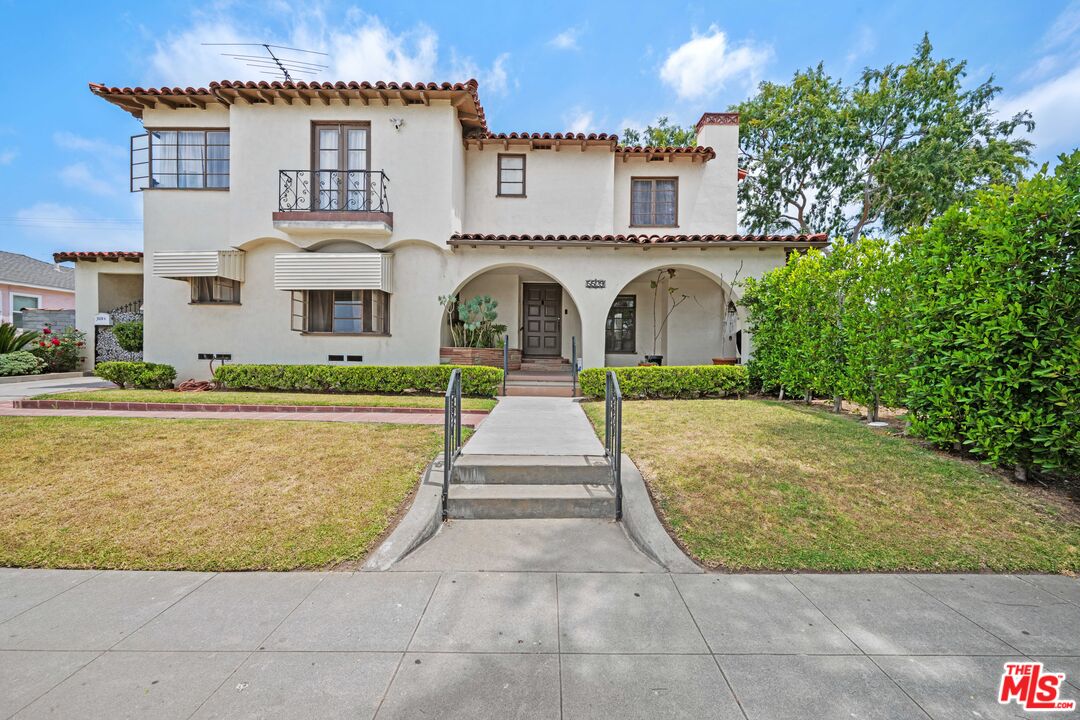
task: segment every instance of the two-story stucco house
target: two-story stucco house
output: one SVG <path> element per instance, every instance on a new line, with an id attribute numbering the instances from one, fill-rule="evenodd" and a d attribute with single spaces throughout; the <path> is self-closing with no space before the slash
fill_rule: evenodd
<path id="1" fill-rule="evenodd" d="M 499 322 L 507 326 L 511 346 L 529 357 L 570 358 L 574 347 L 583 367 L 636 364 L 646 355 L 664 355 L 664 364 L 704 364 L 745 359 L 751 348 L 742 333 L 733 282 L 781 265 L 790 250 L 826 244 L 824 236 L 753 236 L 737 234 L 738 117 L 710 112 L 699 120 L 697 148 L 624 148 L 609 134 L 491 133 L 474 80 L 463 84 L 225 82 L 205 88 L 124 88 L 90 85 L 91 92 L 142 120 L 147 134 L 132 138 L 131 189 L 143 192 L 145 255 L 59 254 L 76 261 L 77 281 L 91 286 L 98 272 L 142 272 L 146 359 L 173 364 L 182 378 L 206 376 L 208 355 L 226 355 L 234 362 L 408 364 L 435 364 L 451 335 L 440 297 L 490 295 L 498 301 Z M 88 305 L 79 312 L 82 325 L 103 308 Z"/>

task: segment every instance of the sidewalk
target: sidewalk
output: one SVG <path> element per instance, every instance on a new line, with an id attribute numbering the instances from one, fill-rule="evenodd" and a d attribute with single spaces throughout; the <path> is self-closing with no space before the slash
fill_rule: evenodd
<path id="1" fill-rule="evenodd" d="M 603 447 L 580 406 L 569 398 L 519 397 L 503 397 L 489 415 L 488 420 L 465 445 L 462 453 L 476 455 L 579 455 L 604 455 Z"/>
<path id="2" fill-rule="evenodd" d="M 54 393 L 116 387 L 113 383 L 91 376 L 71 378 L 50 378 L 46 375 L 38 379 L 21 382 L 5 383 L 0 383 L 0 403 L 26 398 L 45 393 Z"/>
<path id="3" fill-rule="evenodd" d="M 1069 676 L 1064 698 L 1080 699 L 1080 581 L 1055 576 L 570 573 L 564 572 L 205 573 L 21 570 L 0 570 L 0 718 L 346 718 L 716 718 L 776 720 L 818 718 L 1016 718 L 1019 708 L 996 703 L 1003 662 L 1031 657 Z"/>
<path id="4" fill-rule="evenodd" d="M 429 412 L 334 412 L 330 411 L 308 412 L 198 411 L 170 411 L 166 410 L 136 411 L 91 409 L 37 409 L 15 408 L 10 401 L 0 401 L 0 416 L 14 416 L 41 417 L 45 416 L 78 417 L 164 418 L 173 419 L 240 420 L 276 420 L 407 424 L 441 425 L 444 421 L 442 409 L 433 409 Z M 475 428 L 487 417 L 486 413 L 462 411 L 462 425 Z"/>

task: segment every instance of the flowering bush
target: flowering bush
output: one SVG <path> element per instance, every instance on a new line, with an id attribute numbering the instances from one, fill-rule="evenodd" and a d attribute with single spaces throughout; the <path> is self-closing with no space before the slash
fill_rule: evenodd
<path id="1" fill-rule="evenodd" d="M 85 334 L 71 327 L 66 328 L 59 332 L 53 332 L 50 326 L 46 325 L 42 329 L 37 343 L 30 346 L 31 352 L 45 362 L 45 372 L 70 372 L 76 370 L 82 360 L 80 354 L 84 345 Z"/>

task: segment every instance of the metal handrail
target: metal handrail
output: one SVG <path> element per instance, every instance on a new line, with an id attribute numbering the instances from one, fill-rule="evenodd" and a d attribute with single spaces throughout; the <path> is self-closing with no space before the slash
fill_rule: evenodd
<path id="1" fill-rule="evenodd" d="M 502 394 L 505 398 L 507 387 L 507 377 L 509 370 L 509 336 L 507 333 L 504 338 L 503 352 L 503 383 Z"/>
<path id="2" fill-rule="evenodd" d="M 576 336 L 572 336 L 572 349 L 570 361 L 570 371 L 572 382 L 572 397 L 577 395 L 576 389 L 577 387 L 577 355 Z"/>
<path id="3" fill-rule="evenodd" d="M 442 511 L 442 519 L 446 521 L 448 514 L 448 493 L 455 462 L 461 452 L 462 444 L 461 408 L 462 404 L 462 391 L 461 368 L 454 368 L 451 373 L 444 399 L 444 458 L 443 465 L 444 473 L 441 497 Z"/>
<path id="4" fill-rule="evenodd" d="M 621 519 L 622 515 L 621 456 L 622 436 L 622 404 L 623 398 L 617 377 L 614 371 L 608 370 L 606 374 L 605 399 L 605 457 L 608 458 L 612 473 L 612 480 L 615 491 L 615 512 L 616 520 Z"/>
<path id="5" fill-rule="evenodd" d="M 390 212 L 387 190 L 389 179 L 382 170 L 279 170 L 279 210 L 284 212 L 295 211 L 308 211 L 345 212 L 349 211 Z"/>

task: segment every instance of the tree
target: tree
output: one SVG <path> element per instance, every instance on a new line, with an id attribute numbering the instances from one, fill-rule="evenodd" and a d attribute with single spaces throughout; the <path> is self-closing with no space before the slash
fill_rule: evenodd
<path id="1" fill-rule="evenodd" d="M 668 116 L 658 117 L 656 126 L 649 124 L 643 132 L 629 128 L 624 129 L 622 137 L 623 145 L 628 146 L 649 146 L 656 147 L 679 146 L 691 146 L 696 145 L 696 130 L 691 127 L 685 128 L 669 124 Z"/>
<path id="2" fill-rule="evenodd" d="M 1027 111 L 998 122 L 991 105 L 1002 89 L 990 79 L 971 89 L 963 88 L 967 62 L 933 58 L 929 38 L 925 35 L 908 62 L 864 71 L 858 81 L 848 88 L 826 74 L 822 66 L 796 73 L 789 85 L 762 83 L 756 96 L 732 108 L 740 113 L 740 144 L 747 176 L 738 193 L 746 224 L 755 232 L 820 231 L 853 239 L 874 228 L 890 236 L 929 221 L 952 204 L 993 183 L 1015 183 L 1029 165 L 1030 141 L 1015 134 L 1035 127 Z"/>

